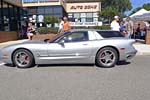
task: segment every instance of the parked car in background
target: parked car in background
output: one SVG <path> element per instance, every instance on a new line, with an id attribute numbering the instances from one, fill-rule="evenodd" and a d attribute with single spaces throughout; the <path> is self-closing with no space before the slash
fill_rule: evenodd
<path id="1" fill-rule="evenodd" d="M 20 68 L 25 68 L 32 67 L 36 64 L 87 64 L 95 64 L 98 66 L 107 68 L 115 66 L 116 63 L 120 61 L 124 61 L 128 59 L 130 59 L 134 57 L 137 51 L 133 46 L 134 41 L 136 40 L 124 38 L 120 33 L 120 32 L 108 30 L 101 30 L 81 29 L 77 29 L 75 30 L 71 30 L 62 34 L 57 35 L 57 36 L 52 39 L 40 40 L 33 40 L 22 43 L 9 46 L 8 46 L 4 48 L 0 51 L 1 60 L 6 63 L 11 63 Z"/>

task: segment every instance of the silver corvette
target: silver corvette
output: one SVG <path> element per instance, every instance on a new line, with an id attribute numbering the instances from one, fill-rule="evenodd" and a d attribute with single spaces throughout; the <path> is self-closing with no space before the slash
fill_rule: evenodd
<path id="1" fill-rule="evenodd" d="M 136 54 L 137 50 L 132 46 L 135 41 L 136 40 L 124 38 L 120 33 L 116 31 L 104 30 L 83 30 L 79 29 L 77 30 L 71 30 L 62 34 L 58 35 L 52 39 L 39 40 L 35 40 L 29 41 L 22 43 L 9 46 L 6 47 L 0 50 L 0 57 L 2 61 L 6 63 L 10 63 L 20 68 L 26 68 L 34 66 L 36 64 L 96 64 L 97 66 L 104 67 L 109 68 L 107 67 L 112 67 L 119 61 L 124 61 L 128 59 L 133 58 Z"/>

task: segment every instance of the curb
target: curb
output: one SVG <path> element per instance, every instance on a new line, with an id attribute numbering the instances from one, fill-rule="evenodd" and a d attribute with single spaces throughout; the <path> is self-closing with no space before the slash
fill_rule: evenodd
<path id="1" fill-rule="evenodd" d="M 136 56 L 137 55 L 139 55 L 150 56 L 150 52 L 137 52 Z"/>

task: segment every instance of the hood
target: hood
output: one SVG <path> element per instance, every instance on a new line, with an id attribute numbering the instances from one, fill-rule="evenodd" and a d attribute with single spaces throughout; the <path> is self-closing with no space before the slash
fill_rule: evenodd
<path id="1" fill-rule="evenodd" d="M 47 43 L 43 40 L 29 40 L 31 41 L 26 41 L 20 44 L 40 44 Z"/>
<path id="2" fill-rule="evenodd" d="M 26 41 L 20 44 L 26 44 L 35 43 L 33 44 L 40 43 L 44 43 L 44 40 L 28 40 L 30 41 Z"/>
<path id="3" fill-rule="evenodd" d="M 42 44 L 47 43 L 43 41 L 45 40 L 29 40 L 31 41 L 27 41 L 20 43 L 14 44 L 3 47 L 2 49 L 12 47 L 16 48 L 14 47 L 25 47 L 23 46 L 30 44 L 28 45 L 33 44 Z"/>

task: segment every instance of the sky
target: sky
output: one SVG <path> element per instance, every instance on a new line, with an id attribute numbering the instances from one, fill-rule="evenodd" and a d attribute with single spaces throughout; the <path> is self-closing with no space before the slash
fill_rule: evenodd
<path id="1" fill-rule="evenodd" d="M 150 0 L 130 0 L 133 8 L 131 11 L 125 13 L 127 14 L 127 15 L 131 13 L 134 8 L 135 10 L 135 8 L 143 6 L 143 4 L 148 3 L 150 3 Z"/>

